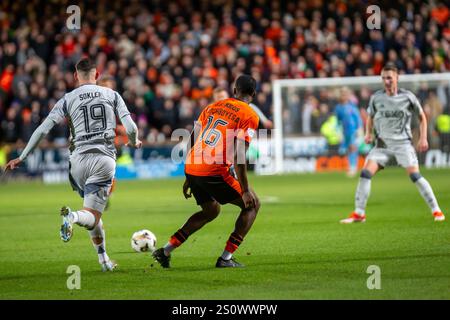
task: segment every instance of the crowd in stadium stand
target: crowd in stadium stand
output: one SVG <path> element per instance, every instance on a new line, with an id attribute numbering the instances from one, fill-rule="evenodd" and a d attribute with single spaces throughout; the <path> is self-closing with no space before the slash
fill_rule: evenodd
<path id="1" fill-rule="evenodd" d="M 80 1 L 81 15 L 81 30 L 71 32 L 66 26 L 68 1 L 51 2 L 36 0 L 26 1 L 2 0 L 0 5 L 0 142 L 14 143 L 26 142 L 56 101 L 75 86 L 73 77 L 74 65 L 82 56 L 90 56 L 95 60 L 102 77 L 109 76 L 114 77 L 116 90 L 122 94 L 139 127 L 141 138 L 148 143 L 158 143 L 167 140 L 175 128 L 190 128 L 204 106 L 211 102 L 214 88 L 221 87 L 230 90 L 234 78 L 241 73 L 248 73 L 257 79 L 258 91 L 255 102 L 268 117 L 272 118 L 272 96 L 271 83 L 272 79 L 378 75 L 385 62 L 392 61 L 406 74 L 450 71 L 450 10 L 443 2 L 414 0 L 380 1 L 382 19 L 381 30 L 369 30 L 366 26 L 366 8 L 368 3 L 364 1 L 292 1 L 250 0 L 234 1 L 224 0 L 195 1 L 183 0 L 142 2 L 138 1 Z M 332 110 L 334 106 L 321 104 L 320 97 L 311 96 L 308 111 L 299 110 L 300 116 L 311 115 L 298 123 L 306 134 L 319 132 L 320 124 Z M 48 140 L 63 146 L 67 141 L 67 126 L 59 125 L 51 133 Z M 450 97 L 445 101 L 432 97 L 432 119 L 449 108 Z M 366 108 L 363 102 L 366 97 L 362 97 L 360 108 Z"/>

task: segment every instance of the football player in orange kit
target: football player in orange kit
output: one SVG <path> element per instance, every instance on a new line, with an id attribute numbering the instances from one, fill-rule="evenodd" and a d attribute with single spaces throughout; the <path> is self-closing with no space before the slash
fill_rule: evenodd
<path id="1" fill-rule="evenodd" d="M 234 260 L 232 256 L 241 243 L 253 224 L 260 207 L 259 199 L 249 185 L 247 177 L 246 154 L 248 146 L 258 127 L 259 118 L 249 105 L 256 93 L 256 80 L 248 75 L 241 75 L 236 80 L 234 90 L 235 97 L 214 102 L 204 109 L 195 125 L 188 145 L 189 151 L 186 158 L 185 172 L 186 178 L 183 188 L 184 198 L 189 198 L 193 195 L 202 210 L 193 214 L 179 230 L 174 233 L 167 244 L 153 253 L 154 259 L 160 263 L 162 267 L 169 268 L 171 252 L 185 242 L 189 236 L 217 217 L 220 211 L 220 205 L 230 203 L 238 206 L 241 210 L 234 229 L 227 242 L 223 253 L 216 262 L 216 267 L 243 267 L 243 265 Z M 230 165 L 234 165 L 237 178 L 230 171 Z"/>

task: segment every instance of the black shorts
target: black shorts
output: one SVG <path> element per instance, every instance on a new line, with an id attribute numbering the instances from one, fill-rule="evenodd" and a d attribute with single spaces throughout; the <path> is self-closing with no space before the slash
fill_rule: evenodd
<path id="1" fill-rule="evenodd" d="M 241 198 L 242 193 L 241 191 L 239 182 L 233 177 L 230 174 L 225 177 L 221 176 L 197 176 L 186 174 L 186 177 L 190 184 L 191 191 L 198 205 L 215 200 L 221 204 L 229 203 L 237 199 Z"/>

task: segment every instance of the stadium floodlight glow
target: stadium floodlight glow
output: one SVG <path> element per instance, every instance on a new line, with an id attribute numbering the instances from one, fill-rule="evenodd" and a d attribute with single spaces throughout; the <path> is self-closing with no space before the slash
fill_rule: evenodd
<path id="1" fill-rule="evenodd" d="M 344 86 L 346 86 L 355 91 L 368 86 L 373 92 L 383 88 L 381 76 L 359 76 L 357 77 L 312 78 L 305 79 L 280 79 L 272 81 L 273 97 L 274 127 L 273 138 L 274 140 L 273 147 L 275 166 L 275 173 L 284 173 L 284 157 L 283 142 L 286 135 L 284 132 L 283 112 L 289 98 L 289 93 L 285 90 L 289 88 L 294 89 L 298 92 L 309 90 L 318 90 L 326 88 L 330 90 Z M 445 87 L 445 90 L 450 90 L 450 73 L 430 73 L 428 74 L 417 74 L 399 75 L 399 88 L 404 88 L 415 92 L 423 83 L 427 84 L 427 87 L 435 89 L 440 86 Z M 425 102 L 420 101 L 422 105 Z M 300 105 L 305 102 L 299 102 Z"/>

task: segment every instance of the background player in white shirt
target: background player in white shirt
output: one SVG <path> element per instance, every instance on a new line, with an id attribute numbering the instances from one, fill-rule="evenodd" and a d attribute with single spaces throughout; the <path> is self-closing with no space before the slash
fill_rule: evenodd
<path id="1" fill-rule="evenodd" d="M 394 157 L 399 165 L 405 168 L 411 179 L 416 186 L 432 212 L 435 221 L 444 221 L 445 217 L 440 208 L 430 185 L 426 179 L 420 175 L 416 152 L 412 143 L 411 120 L 413 116 L 418 116 L 420 120 L 420 134 L 417 148 L 419 152 L 424 152 L 428 149 L 427 132 L 427 122 L 426 117 L 418 99 L 410 90 L 398 89 L 398 70 L 393 64 L 386 64 L 381 73 L 384 89 L 376 92 L 370 98 L 368 109 L 368 117 L 366 126 L 365 143 L 372 143 L 373 139 L 372 131 L 375 131 L 375 146 L 368 155 L 361 174 L 355 197 L 355 209 L 347 219 L 343 219 L 340 223 L 364 222 L 366 218 L 365 210 L 371 187 L 371 179 L 379 170 L 384 168 L 390 159 Z"/>
<path id="2" fill-rule="evenodd" d="M 78 87 L 65 95 L 58 101 L 42 124 L 36 129 L 19 158 L 10 161 L 7 165 L 6 169 L 12 170 L 19 166 L 35 148 L 46 134 L 57 124 L 65 119 L 68 120 L 71 133 L 70 160 L 70 171 L 69 178 L 73 188 L 84 198 L 83 209 L 76 211 L 72 211 L 67 207 L 61 208 L 62 222 L 60 233 L 61 238 L 65 243 L 71 239 L 73 232 L 73 223 L 82 226 L 88 230 L 99 259 L 103 271 L 112 271 L 116 266 L 115 262 L 111 261 L 106 252 L 105 243 L 105 234 L 101 217 L 106 205 L 115 171 L 116 150 L 114 144 L 115 130 L 117 117 L 126 128 L 130 146 L 141 148 L 142 143 L 138 139 L 137 127 L 131 118 L 130 114 L 121 96 L 115 91 L 108 88 L 96 85 L 98 74 L 95 64 L 89 59 L 82 59 L 77 64 L 74 76 Z"/>

